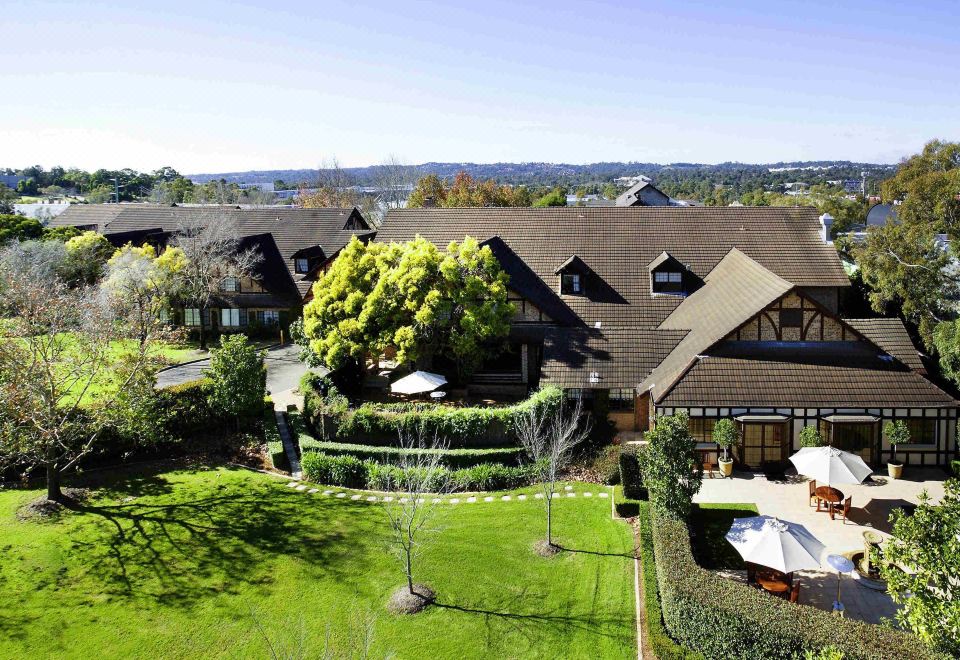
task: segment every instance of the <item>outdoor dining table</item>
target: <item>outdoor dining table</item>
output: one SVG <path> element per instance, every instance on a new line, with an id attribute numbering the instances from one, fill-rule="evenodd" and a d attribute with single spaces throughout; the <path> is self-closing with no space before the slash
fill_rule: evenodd
<path id="1" fill-rule="evenodd" d="M 817 512 L 821 511 L 821 502 L 825 502 L 832 521 L 834 518 L 834 505 L 841 503 L 844 498 L 844 494 L 838 489 L 828 486 L 819 486 L 814 492 L 817 499 Z"/>
<path id="2" fill-rule="evenodd" d="M 772 575 L 757 575 L 757 582 L 762 589 L 774 595 L 783 596 L 790 592 L 792 587 L 786 578 L 782 578 Z"/>

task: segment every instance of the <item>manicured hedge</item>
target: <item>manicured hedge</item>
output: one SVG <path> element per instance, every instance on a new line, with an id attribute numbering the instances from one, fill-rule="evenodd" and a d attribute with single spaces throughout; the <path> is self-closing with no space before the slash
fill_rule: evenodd
<path id="1" fill-rule="evenodd" d="M 960 460 L 951 460 L 951 467 L 954 475 L 960 478 Z"/>
<path id="2" fill-rule="evenodd" d="M 638 516 L 640 557 L 643 568 L 643 581 L 644 607 L 646 618 L 648 640 L 655 655 L 659 660 L 694 660 L 703 659 L 702 655 L 677 644 L 668 634 L 664 625 L 658 588 L 650 512 L 650 505 L 648 501 L 640 501 Z"/>
<path id="3" fill-rule="evenodd" d="M 518 415 L 526 412 L 532 406 L 556 406 L 562 401 L 562 391 L 555 387 L 546 387 L 524 401 L 511 406 L 491 407 L 456 407 L 442 404 L 422 403 L 382 404 L 369 402 L 336 416 L 329 415 L 323 406 L 322 397 L 315 391 L 305 391 L 304 413 L 315 435 L 323 439 L 370 445 L 389 445 L 397 443 L 399 431 L 421 430 L 429 436 L 435 435 L 449 443 L 449 448 L 467 448 L 500 446 L 518 443 L 514 431 L 514 422 Z M 303 379 L 301 387 L 311 387 L 313 382 Z"/>
<path id="4" fill-rule="evenodd" d="M 364 461 L 349 455 L 333 456 L 317 451 L 305 453 L 301 461 L 302 470 L 307 479 L 324 485 L 375 490 L 389 490 L 402 473 L 402 468 L 395 465 L 385 464 L 370 460 Z M 445 468 L 438 472 L 438 479 L 447 479 L 455 491 L 482 491 L 511 489 L 529 485 L 533 480 L 534 471 L 532 466 L 511 467 L 492 463 L 487 463 L 451 471 Z"/>
<path id="5" fill-rule="evenodd" d="M 331 455 L 348 455 L 363 460 L 370 460 L 382 464 L 396 463 L 402 454 L 439 454 L 444 465 L 453 469 L 470 467 L 486 463 L 506 465 L 518 465 L 525 452 L 520 448 L 464 449 L 436 450 L 412 450 L 393 447 L 374 446 L 322 441 L 300 435 L 300 448 L 302 453 L 318 451 Z"/>
<path id="6" fill-rule="evenodd" d="M 699 566 L 693 558 L 687 524 L 661 516 L 650 508 L 653 515 L 653 536 L 657 577 L 664 621 L 672 637 L 684 646 L 711 658 L 781 658 L 834 645 L 844 653 L 847 660 L 901 658 L 921 659 L 939 657 L 914 637 L 893 629 L 837 617 L 826 611 L 804 605 L 798 605 L 768 595 L 751 587 L 722 578 Z"/>
<path id="7" fill-rule="evenodd" d="M 289 462 L 287 458 L 277 424 L 272 397 L 267 396 L 264 401 L 263 419 L 264 439 L 267 445 L 268 454 L 270 458 L 272 466 L 276 469 L 283 470 L 289 470 Z"/>
<path id="8" fill-rule="evenodd" d="M 635 449 L 625 448 L 621 452 L 619 458 L 620 480 L 623 487 L 624 497 L 628 499 L 642 499 L 646 494 L 643 485 L 638 458 Z"/>

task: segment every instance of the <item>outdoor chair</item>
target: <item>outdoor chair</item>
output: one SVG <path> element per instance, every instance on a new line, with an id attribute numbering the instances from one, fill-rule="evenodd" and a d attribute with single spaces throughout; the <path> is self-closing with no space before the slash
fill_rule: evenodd
<path id="1" fill-rule="evenodd" d="M 817 497 L 815 493 L 817 486 L 816 480 L 811 479 L 808 483 L 809 489 L 809 495 L 808 506 L 812 506 L 816 503 Z"/>
<path id="2" fill-rule="evenodd" d="M 849 513 L 850 512 L 852 500 L 852 496 L 848 496 L 843 502 L 839 512 L 842 516 L 842 520 L 845 525 Z"/>
<path id="3" fill-rule="evenodd" d="M 750 562 L 745 562 L 746 569 L 747 573 L 747 580 L 749 584 L 756 585 L 756 565 Z"/>
<path id="4" fill-rule="evenodd" d="M 703 460 L 703 472 L 710 475 L 709 476 L 712 480 L 716 467 L 714 463 L 708 460 Z"/>
<path id="5" fill-rule="evenodd" d="M 793 586 L 790 592 L 789 599 L 791 603 L 798 603 L 800 594 L 800 584 L 799 580 L 794 582 Z"/>

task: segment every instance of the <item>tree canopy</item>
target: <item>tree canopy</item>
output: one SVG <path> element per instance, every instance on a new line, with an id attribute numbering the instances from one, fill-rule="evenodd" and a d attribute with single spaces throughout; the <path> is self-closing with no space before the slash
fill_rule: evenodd
<path id="1" fill-rule="evenodd" d="M 531 207 L 532 201 L 529 190 L 524 186 L 499 185 L 492 179 L 480 182 L 462 170 L 449 185 L 438 176 L 432 174 L 421 178 L 416 184 L 408 199 L 407 206 L 411 208 L 430 206 L 445 208 L 478 207 Z"/>
<path id="2" fill-rule="evenodd" d="M 5 214 L 0 214 L 0 246 L 12 240 L 17 240 L 21 241 L 41 238 L 43 234 L 43 226 L 38 220 L 21 215 Z"/>
<path id="3" fill-rule="evenodd" d="M 360 361 L 368 354 L 381 354 L 389 347 L 396 348 L 398 362 L 429 364 L 434 356 L 441 355 L 455 361 L 462 373 L 469 373 L 482 363 L 483 356 L 498 353 L 515 309 L 507 298 L 507 278 L 488 246 L 480 247 L 475 239 L 468 237 L 461 243 L 452 242 L 444 252 L 421 236 L 405 244 L 363 243 L 355 238 L 346 246 L 332 266 L 314 286 L 314 299 L 304 309 L 304 331 L 310 347 L 323 363 L 334 370 L 343 367 L 351 359 Z"/>

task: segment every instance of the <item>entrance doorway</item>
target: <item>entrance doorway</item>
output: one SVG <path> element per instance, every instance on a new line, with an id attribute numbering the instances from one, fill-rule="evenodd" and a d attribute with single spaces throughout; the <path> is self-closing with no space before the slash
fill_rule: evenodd
<path id="1" fill-rule="evenodd" d="M 766 462 L 784 460 L 786 423 L 782 422 L 768 423 L 744 422 L 742 426 L 743 436 L 741 455 L 741 461 L 746 468 L 759 469 Z"/>
<path id="2" fill-rule="evenodd" d="M 824 438 L 829 444 L 838 449 L 859 455 L 868 464 L 872 464 L 873 458 L 873 448 L 876 443 L 877 431 L 879 427 L 878 422 L 836 422 L 825 421 Z"/>

